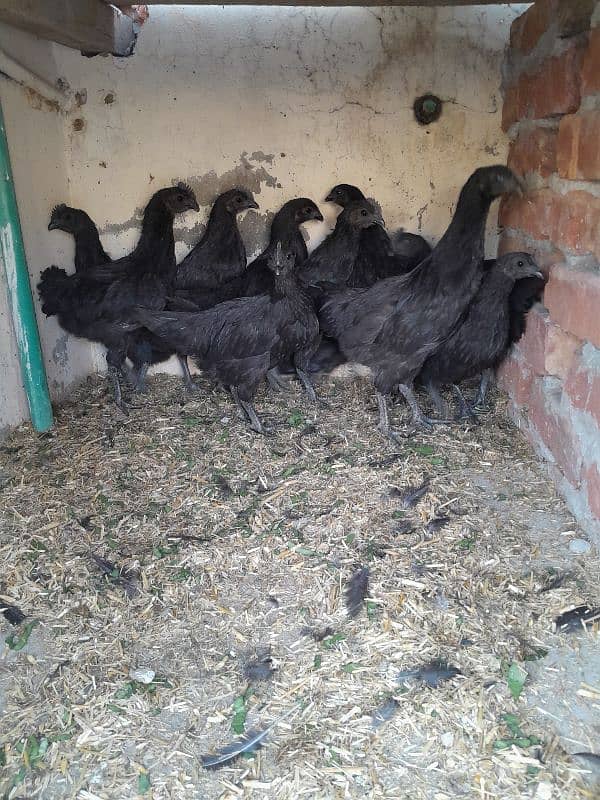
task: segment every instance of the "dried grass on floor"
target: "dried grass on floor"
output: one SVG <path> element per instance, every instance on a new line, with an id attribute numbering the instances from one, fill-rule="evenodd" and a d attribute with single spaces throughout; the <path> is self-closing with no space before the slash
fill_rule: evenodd
<path id="1" fill-rule="evenodd" d="M 107 401 L 102 380 L 88 381 L 59 412 L 55 430 L 37 437 L 25 426 L 0 447 L 0 602 L 17 604 L 36 623 L 23 650 L 8 650 L 4 639 L 15 630 L 1 618 L 0 711 L 6 765 L 0 768 L 7 798 L 203 798 L 395 798 L 426 799 L 551 797 L 569 800 L 594 796 L 552 734 L 509 694 L 506 665 L 538 655 L 560 637 L 552 631 L 552 616 L 571 604 L 599 601 L 598 562 L 590 556 L 576 560 L 562 587 L 541 591 L 575 527 L 522 440 L 499 409 L 478 428 L 441 428 L 431 434 L 417 434 L 400 448 L 384 442 L 374 429 L 375 407 L 368 384 L 324 384 L 320 390 L 330 406 L 314 411 L 295 388 L 289 396 L 260 394 L 256 406 L 276 435 L 260 438 L 245 427 L 228 397 L 202 381 L 198 397 L 185 397 L 177 379 L 160 376 L 127 420 Z M 199 759 L 237 737 L 232 728 L 236 697 L 236 726 L 260 727 L 296 706 L 254 757 L 214 773 L 204 770 Z M 436 658 L 444 658 L 463 673 L 436 689 L 396 679 L 399 671 Z M 359 564 L 370 566 L 369 601 L 356 619 L 347 618 L 343 588 Z M 525 737 L 537 735 L 543 744 L 497 750 L 493 744 L 510 736 L 502 715 L 516 714 Z M 429 476 L 430 489 L 414 508 L 405 510 L 390 488 L 417 485 Z M 243 669 L 257 653 L 276 669 L 270 679 L 249 684 Z M 158 676 L 148 687 L 128 677 L 135 668 L 151 669 Z M 537 540 L 533 519 L 555 520 L 553 534 Z M 389 719 L 377 725 L 371 715 L 392 697 Z M 92 554 L 116 564 L 117 570 L 105 576 Z M 433 531 L 426 523 L 445 514 L 449 521 Z M 407 412 L 400 404 L 392 411 L 396 420 Z"/>

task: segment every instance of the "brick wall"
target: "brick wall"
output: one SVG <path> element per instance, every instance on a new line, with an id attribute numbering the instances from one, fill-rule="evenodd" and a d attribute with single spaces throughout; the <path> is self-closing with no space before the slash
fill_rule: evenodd
<path id="1" fill-rule="evenodd" d="M 511 140 L 508 164 L 527 180 L 526 196 L 507 200 L 501 205 L 500 222 L 504 228 L 499 251 L 526 250 L 534 254 L 549 278 L 543 300 L 530 312 L 526 334 L 500 371 L 500 385 L 509 393 L 511 414 L 547 465 L 554 481 L 585 529 L 600 545 L 600 32 L 600 2 L 596 0 L 539 0 L 512 24 L 504 75 L 503 125 Z"/>

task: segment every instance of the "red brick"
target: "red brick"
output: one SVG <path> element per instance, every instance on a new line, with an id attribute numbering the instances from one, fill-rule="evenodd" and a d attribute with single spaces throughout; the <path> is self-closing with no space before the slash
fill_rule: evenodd
<path id="1" fill-rule="evenodd" d="M 561 119 L 558 138 L 558 152 L 557 156 L 558 172 L 562 177 L 575 180 L 600 180 L 600 149 L 599 145 L 600 137 L 600 110 L 594 110 L 565 116 Z"/>
<path id="2" fill-rule="evenodd" d="M 533 375 L 521 354 L 515 350 L 506 358 L 498 370 L 497 377 L 498 383 L 501 388 L 506 391 L 518 406 L 528 405 L 530 397 Z"/>
<path id="3" fill-rule="evenodd" d="M 516 139 L 511 143 L 508 158 L 508 166 L 518 174 L 524 175 L 530 172 L 537 172 L 543 177 L 547 177 L 557 170 L 557 141 L 558 135 L 556 129 L 538 127 L 530 131 L 525 130 L 521 131 Z"/>
<path id="4" fill-rule="evenodd" d="M 528 420 L 530 427 L 535 431 L 554 458 L 557 465 L 568 480 L 576 486 L 580 483 L 582 460 L 579 443 L 576 434 L 572 429 L 568 418 L 560 413 L 558 402 L 554 402 L 545 390 L 544 381 L 538 379 L 532 387 L 528 409 Z"/>
<path id="5" fill-rule="evenodd" d="M 570 269 L 563 265 L 557 265 L 552 271 L 544 292 L 544 303 L 550 313 L 551 318 L 564 330 L 583 340 L 589 341 L 600 348 L 600 274 L 591 270 L 578 270 Z"/>
<path id="6" fill-rule="evenodd" d="M 600 199 L 584 191 L 574 191 L 561 196 L 548 189 L 542 189 L 527 193 L 524 197 L 511 196 L 504 199 L 500 208 L 499 221 L 501 225 L 522 230 L 534 239 L 551 241 L 558 246 L 572 251 L 577 254 L 593 253 L 600 258 Z"/>
<path id="7" fill-rule="evenodd" d="M 564 387 L 574 407 L 590 414 L 600 425 L 600 371 L 587 366 L 581 357 L 576 359 L 574 364 L 567 377 Z"/>
<path id="8" fill-rule="evenodd" d="M 564 331 L 558 325 L 550 324 L 547 331 L 545 358 L 545 370 L 547 374 L 559 377 L 565 380 L 575 361 L 576 354 L 583 344 L 581 340 Z"/>
<path id="9" fill-rule="evenodd" d="M 600 520 L 600 474 L 597 465 L 593 464 L 584 470 L 582 478 L 587 492 L 588 505 L 593 515 Z"/>
<path id="10" fill-rule="evenodd" d="M 537 375 L 542 375 L 546 374 L 546 347 L 548 332 L 550 325 L 548 316 L 541 308 L 536 306 L 528 313 L 527 318 L 526 332 L 518 343 L 517 347 L 519 351 L 523 356 L 530 370 Z"/>
<path id="11" fill-rule="evenodd" d="M 511 47 L 523 53 L 531 51 L 535 46 L 552 21 L 556 5 L 555 0 L 539 0 L 511 24 L 510 43 Z"/>
<path id="12" fill-rule="evenodd" d="M 586 46 L 577 40 L 563 54 L 544 60 L 536 71 L 522 74 L 513 85 L 507 89 L 503 108 L 502 128 L 506 131 L 514 123 L 520 120 L 546 118 L 575 112 L 580 106 L 580 69 Z"/>
<path id="13" fill-rule="evenodd" d="M 600 26 L 593 29 L 590 34 L 588 45 L 583 62 L 581 79 L 582 85 L 582 94 L 585 95 L 600 93 Z"/>

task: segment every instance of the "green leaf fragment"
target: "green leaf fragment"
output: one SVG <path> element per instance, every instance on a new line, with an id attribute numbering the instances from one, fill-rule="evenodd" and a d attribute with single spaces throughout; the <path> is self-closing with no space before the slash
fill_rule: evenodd
<path id="1" fill-rule="evenodd" d="M 32 621 L 23 626 L 22 630 L 19 634 L 15 633 L 9 635 L 6 639 L 6 643 L 11 650 L 18 651 L 22 650 L 27 644 L 33 629 L 38 623 L 37 619 Z"/>
<path id="2" fill-rule="evenodd" d="M 138 777 L 138 783 L 137 787 L 138 793 L 142 795 L 146 794 L 149 790 L 151 786 L 150 778 L 147 773 L 140 773 Z"/>
<path id="3" fill-rule="evenodd" d="M 343 672 L 350 673 L 354 672 L 356 669 L 360 668 L 361 665 L 357 663 L 353 662 L 349 662 L 344 664 L 343 664 L 341 668 Z"/>
<path id="4" fill-rule="evenodd" d="M 517 700 L 521 695 L 527 676 L 527 672 L 518 664 L 513 662 L 508 669 L 507 678 L 507 683 L 510 691 L 514 699 Z"/>
<path id="5" fill-rule="evenodd" d="M 326 649 L 332 649 L 342 640 L 346 639 L 346 635 L 342 633 L 338 633 L 326 638 L 322 642 L 322 646 Z"/>
<path id="6" fill-rule="evenodd" d="M 319 653 L 314 658 L 313 667 L 314 669 L 318 669 L 321 667 L 322 663 L 322 657 Z"/>

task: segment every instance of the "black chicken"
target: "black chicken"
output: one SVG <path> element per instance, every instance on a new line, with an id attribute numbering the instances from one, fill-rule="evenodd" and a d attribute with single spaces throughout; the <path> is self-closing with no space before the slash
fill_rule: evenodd
<path id="1" fill-rule="evenodd" d="M 155 192 L 145 210 L 141 236 L 132 254 L 113 262 L 88 268 L 85 273 L 68 274 L 55 266 L 43 271 L 38 287 L 44 313 L 48 316 L 57 315 L 63 328 L 76 336 L 103 343 L 107 349 L 107 364 L 114 383 L 116 404 L 125 411 L 121 392 L 120 377 L 127 354 L 129 332 L 135 327 L 129 324 L 132 310 L 140 306 L 162 311 L 174 276 L 175 266 L 173 227 L 174 216 L 191 209 L 198 210 L 198 205 L 191 189 L 182 184 Z"/>
<path id="2" fill-rule="evenodd" d="M 321 299 L 328 293 L 348 286 L 348 282 L 352 277 L 359 251 L 362 234 L 373 225 L 383 228 L 383 221 L 379 213 L 372 204 L 365 200 L 349 203 L 338 216 L 334 230 L 309 256 L 300 269 L 300 280 L 306 286 L 310 287 L 311 295 L 317 300 Z"/>
<path id="3" fill-rule="evenodd" d="M 192 356 L 199 367 L 230 388 L 233 397 L 247 415 L 253 430 L 262 433 L 263 427 L 252 404 L 257 387 L 271 369 L 284 359 L 292 358 L 298 375 L 311 399 L 315 399 L 314 390 L 306 371 L 307 364 L 319 341 L 319 325 L 311 300 L 300 286 L 294 272 L 294 257 L 291 246 L 278 244 L 269 256 L 267 263 L 276 276 L 273 293 L 231 300 L 199 313 L 185 312 L 154 312 L 142 309 L 137 312 L 138 321 L 182 354 Z"/>
<path id="4" fill-rule="evenodd" d="M 367 287 L 372 285 L 378 280 L 408 272 L 430 254 L 431 247 L 422 236 L 401 231 L 396 232 L 391 239 L 383 227 L 372 227 L 363 231 L 360 238 L 360 245 L 353 272 L 347 284 L 354 287 Z M 349 203 L 366 201 L 365 195 L 356 187 L 348 184 L 337 184 L 324 199 L 345 208 Z"/>
<path id="5" fill-rule="evenodd" d="M 535 281 L 539 293 L 539 284 L 543 285 L 543 276 L 533 258 L 527 253 L 518 252 L 503 255 L 487 269 L 477 293 L 469 306 L 463 321 L 424 364 L 420 374 L 420 379 L 427 389 L 440 416 L 446 416 L 446 407 L 438 388 L 444 384 L 452 384 L 460 404 L 460 417 L 470 416 L 472 412 L 457 384 L 486 370 L 494 370 L 506 356 L 512 343 L 511 332 L 514 311 L 511 305 L 512 294 L 519 281 Z M 526 311 L 522 311 L 519 316 L 524 323 Z"/>
<path id="6" fill-rule="evenodd" d="M 245 189 L 235 188 L 220 195 L 212 207 L 206 229 L 202 237 L 177 267 L 175 282 L 176 288 L 212 289 L 241 274 L 246 268 L 246 250 L 237 225 L 237 216 L 244 211 L 259 208 L 251 193 Z"/>
<path id="7" fill-rule="evenodd" d="M 379 282 L 369 289 L 351 289 L 333 296 L 321 309 L 320 318 L 324 333 L 336 338 L 347 360 L 367 365 L 372 369 L 380 416 L 379 428 L 385 436 L 396 438 L 389 424 L 386 398 L 397 386 L 409 404 L 415 423 L 422 425 L 431 423 L 422 413 L 415 398 L 412 385 L 423 364 L 452 333 L 463 317 L 481 282 L 483 271 L 485 226 L 491 202 L 503 193 L 521 190 L 520 183 L 514 174 L 505 165 L 476 169 L 461 191 L 452 222 L 442 238 L 429 256 L 407 275 L 389 278 Z"/>
<path id="8" fill-rule="evenodd" d="M 239 297 L 270 293 L 274 286 L 274 274 L 268 263 L 269 258 L 279 241 L 285 241 L 293 253 L 297 265 L 303 263 L 308 255 L 305 240 L 300 226 L 309 221 L 314 220 L 322 221 L 323 217 L 315 203 L 307 198 L 297 198 L 285 203 L 272 219 L 269 243 L 267 247 L 246 269 L 242 274 L 214 289 L 177 289 L 169 307 L 175 310 L 194 310 L 186 307 L 186 303 L 192 301 L 199 311 L 210 308 L 221 302 Z"/>
<path id="9" fill-rule="evenodd" d="M 97 227 L 87 213 L 82 210 L 71 208 L 61 203 L 53 209 L 48 229 L 52 230 L 59 229 L 74 236 L 75 244 L 75 254 L 74 263 L 76 272 L 83 272 L 90 267 L 99 264 L 107 264 L 112 261 L 101 245 Z M 147 331 L 136 331 L 127 337 L 127 356 L 133 364 L 133 370 L 129 377 L 134 389 L 144 392 L 145 384 L 145 376 L 150 365 L 163 362 L 172 356 L 173 352 L 168 350 Z M 179 358 L 184 384 L 191 391 L 196 391 L 197 387 L 192 380 L 186 358 Z"/>
<path id="10" fill-rule="evenodd" d="M 105 251 L 102 246 L 96 225 L 86 212 L 80 209 L 71 208 L 64 204 L 59 204 L 53 208 L 48 228 L 49 231 L 58 230 L 71 234 L 74 238 L 75 246 L 74 266 L 77 273 L 85 272 L 89 267 L 110 262 L 111 258 Z"/>

